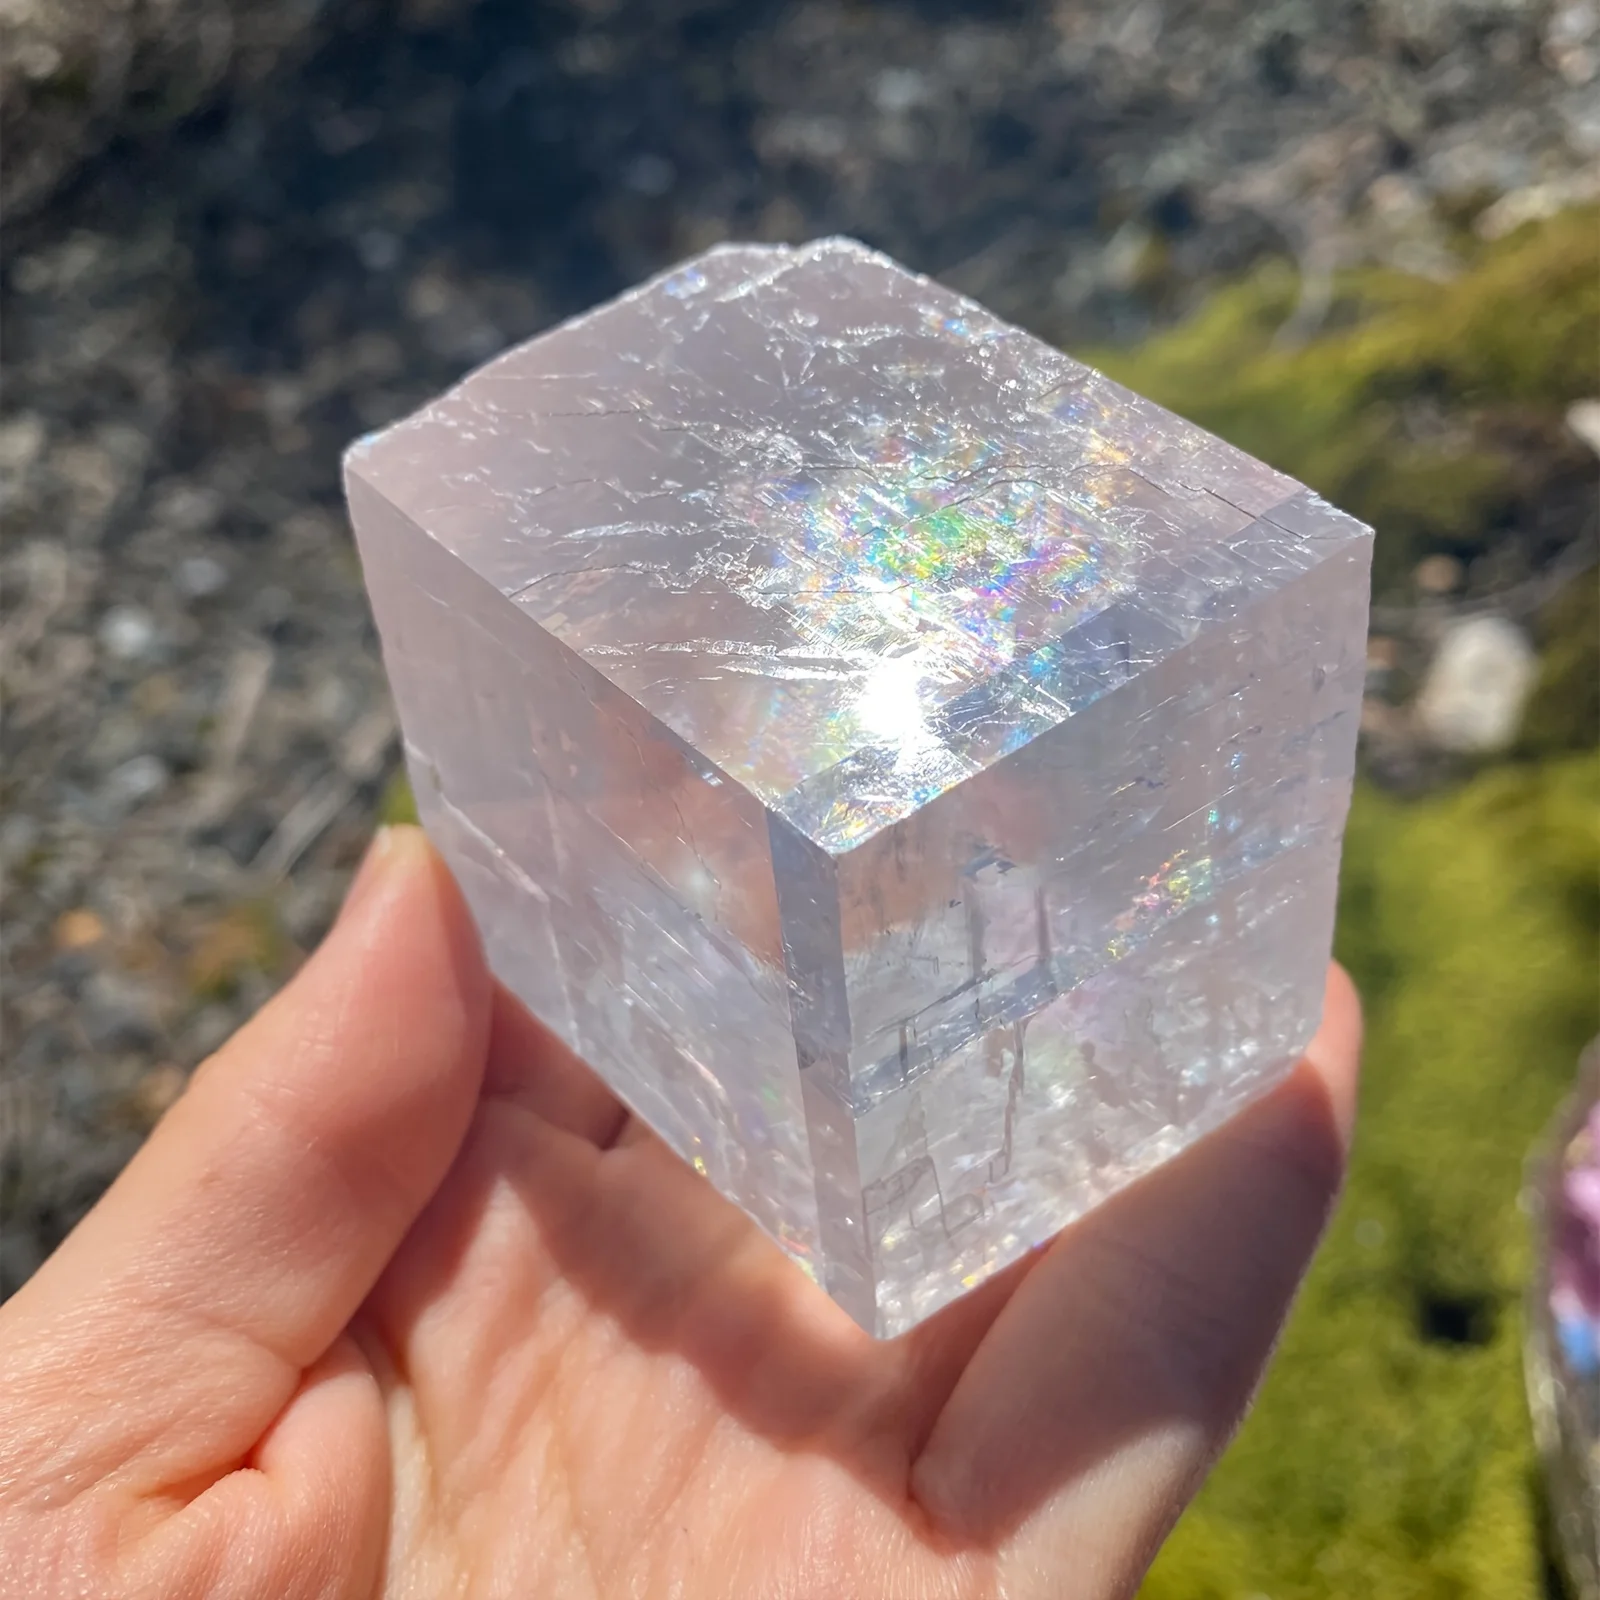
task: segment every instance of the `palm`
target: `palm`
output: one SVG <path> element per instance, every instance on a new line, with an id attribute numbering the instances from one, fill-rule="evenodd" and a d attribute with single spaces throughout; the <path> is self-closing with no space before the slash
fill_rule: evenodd
<path id="1" fill-rule="evenodd" d="M 845 1581 L 850 1570 L 921 1569 L 917 1595 L 981 1593 L 958 1576 L 967 1565 L 937 1555 L 909 1495 L 909 1468 L 933 1418 L 934 1396 L 909 1370 L 918 1357 L 947 1370 L 926 1375 L 946 1393 L 961 1359 L 960 1336 L 880 1346 L 856 1331 L 757 1234 L 652 1140 L 632 1136 L 603 1152 L 513 1105 L 487 1104 L 447 1186 L 399 1256 L 358 1324 L 388 1390 L 396 1492 L 389 1587 L 405 1594 L 418 1574 L 446 1571 L 465 1594 L 751 1596 L 794 1593 L 802 1573 L 815 1593 L 863 1593 Z"/>
<path id="2" fill-rule="evenodd" d="M 1059 1241 L 1049 1267 L 1019 1293 L 1030 1261 L 902 1340 L 880 1343 L 863 1334 L 747 1223 L 623 1112 L 533 1025 L 502 1001 L 491 1049 L 488 1090 L 454 1169 L 356 1322 L 388 1397 L 395 1494 L 387 1589 L 476 1595 L 951 1596 L 1066 1592 L 1059 1580 L 1018 1582 L 1053 1552 L 1087 1575 L 1113 1550 L 1112 1572 L 1136 1568 L 1167 1527 L 1214 1441 L 1244 1400 L 1295 1274 L 1260 1270 L 1214 1237 L 1219 1210 L 1253 1209 L 1266 1173 L 1249 1159 L 1316 1108 L 1289 1091 Z M 1259 1304 L 1255 1339 L 1204 1326 L 1202 1306 L 1218 1293 Z M 1308 1171 L 1299 1215 L 1278 1223 L 1314 1231 L 1329 1174 Z M 1133 1473 L 1121 1487 L 1090 1476 L 1114 1464 Z M 1078 1290 L 1070 1323 L 1058 1303 L 1069 1279 Z M 1078 1593 L 1115 1592 L 1088 1577 Z"/>

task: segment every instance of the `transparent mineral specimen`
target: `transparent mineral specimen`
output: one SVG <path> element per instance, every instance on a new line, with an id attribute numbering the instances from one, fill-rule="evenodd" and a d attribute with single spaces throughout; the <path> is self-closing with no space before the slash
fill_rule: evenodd
<path id="1" fill-rule="evenodd" d="M 724 246 L 500 357 L 415 415 L 350 451 L 347 490 L 423 818 L 464 884 L 499 975 L 693 1166 L 754 1218 L 866 1329 L 904 1331 L 1217 1123 L 1289 1068 L 1318 1021 L 1361 689 L 1370 533 L 1307 490 L 944 289 L 853 242 L 830 239 L 801 248 Z"/>

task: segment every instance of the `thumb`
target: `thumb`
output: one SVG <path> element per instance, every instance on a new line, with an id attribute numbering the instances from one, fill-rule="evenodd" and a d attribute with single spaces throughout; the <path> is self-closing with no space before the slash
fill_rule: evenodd
<path id="1" fill-rule="evenodd" d="M 343 1328 L 450 1165 L 475 1104 L 486 1046 L 491 987 L 474 927 L 458 890 L 419 830 L 394 828 L 379 836 L 334 930 L 292 983 L 204 1067 L 128 1168 L 39 1274 L 0 1311 L 0 1389 L 8 1394 L 7 1428 L 0 1435 L 0 1492 L 17 1490 L 28 1461 L 49 1460 L 49 1482 L 34 1485 L 42 1500 L 67 1499 L 109 1477 L 137 1497 L 197 1488 L 245 1458 Z"/>

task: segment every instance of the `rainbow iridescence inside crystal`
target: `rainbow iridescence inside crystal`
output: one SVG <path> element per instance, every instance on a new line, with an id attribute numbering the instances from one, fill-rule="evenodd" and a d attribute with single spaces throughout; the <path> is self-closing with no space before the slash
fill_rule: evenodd
<path id="1" fill-rule="evenodd" d="M 1026 475 L 1007 470 L 1008 460 L 992 442 L 930 426 L 880 430 L 854 449 L 855 465 L 833 474 L 800 474 L 765 481 L 749 489 L 746 515 L 764 522 L 775 546 L 772 568 L 751 586 L 788 611 L 811 641 L 838 647 L 919 654 L 933 682 L 963 680 L 1023 658 L 1104 601 L 1112 588 L 1112 549 L 1105 529 L 1084 505 Z"/>

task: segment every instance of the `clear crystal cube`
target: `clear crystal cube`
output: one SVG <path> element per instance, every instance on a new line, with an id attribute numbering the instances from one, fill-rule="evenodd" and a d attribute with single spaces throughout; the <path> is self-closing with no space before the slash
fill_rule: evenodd
<path id="1" fill-rule="evenodd" d="M 1361 693 L 1371 534 L 1308 490 L 946 290 L 850 240 L 798 247 L 723 246 L 505 354 L 347 457 L 348 496 L 423 819 L 464 886 L 498 975 L 687 1161 L 751 1216 L 863 1326 L 882 1336 L 906 1330 L 1216 1124 L 1290 1068 L 1318 1023 Z"/>

